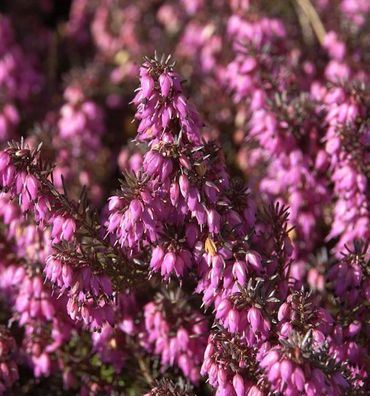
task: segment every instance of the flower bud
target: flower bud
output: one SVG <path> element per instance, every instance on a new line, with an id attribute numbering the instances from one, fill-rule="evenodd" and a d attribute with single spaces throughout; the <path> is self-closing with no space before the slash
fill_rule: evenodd
<path id="1" fill-rule="evenodd" d="M 170 90 L 172 86 L 172 81 L 168 74 L 164 73 L 159 76 L 159 82 L 162 96 L 167 97 L 169 94 Z"/>
<path id="2" fill-rule="evenodd" d="M 158 271 L 161 267 L 164 256 L 164 254 L 163 249 L 159 246 L 158 246 L 153 249 L 152 256 L 150 263 L 150 268 L 155 271 Z"/>
<path id="3" fill-rule="evenodd" d="M 244 381 L 240 374 L 235 374 L 233 378 L 233 385 L 235 392 L 237 396 L 245 396 L 245 386 Z"/>

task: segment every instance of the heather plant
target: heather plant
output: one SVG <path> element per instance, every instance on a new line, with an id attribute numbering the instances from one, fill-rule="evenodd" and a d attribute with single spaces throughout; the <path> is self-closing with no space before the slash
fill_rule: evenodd
<path id="1" fill-rule="evenodd" d="M 370 252 L 369 199 L 370 146 L 368 49 L 370 6 L 366 0 L 295 0 L 284 2 L 243 0 L 185 1 L 73 0 L 62 5 L 52 0 L 23 2 L 6 0 L 0 11 L 0 395 L 146 395 L 161 396 L 366 395 L 369 391 Z"/>

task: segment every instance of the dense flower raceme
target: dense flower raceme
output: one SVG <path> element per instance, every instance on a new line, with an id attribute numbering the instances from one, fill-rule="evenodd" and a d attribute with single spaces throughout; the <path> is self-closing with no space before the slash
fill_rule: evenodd
<path id="1" fill-rule="evenodd" d="M 365 85 L 368 80 L 365 69 L 352 71 L 345 59 L 353 59 L 359 55 L 350 52 L 334 32 L 328 32 L 321 42 L 331 58 L 324 71 L 324 84 L 333 84 L 329 89 L 323 86 L 319 95 L 318 78 L 320 71 L 313 62 L 301 60 L 300 49 L 287 44 L 286 34 L 280 20 L 262 18 L 256 22 L 234 16 L 229 19 L 229 33 L 234 44 L 235 58 L 228 64 L 225 74 L 227 86 L 232 92 L 238 113 L 235 119 L 238 129 L 247 132 L 248 142 L 256 140 L 260 147 L 247 150 L 247 159 L 244 150 L 239 155 L 239 162 L 248 169 L 259 163 L 267 165 L 267 172 L 263 173 L 259 188 L 291 207 L 291 222 L 296 226 L 298 255 L 304 253 L 305 247 L 309 251 L 322 236 L 317 226 L 325 217 L 324 209 L 329 197 L 336 201 L 332 229 L 327 239 L 341 237 L 336 247 L 339 253 L 354 238 L 368 238 L 368 200 L 364 197 L 368 193 L 367 180 L 367 168 L 368 134 L 367 120 L 368 98 L 361 90 L 366 90 Z M 357 79 L 356 83 L 349 83 L 349 77 Z M 331 173 L 327 174 L 329 166 Z"/>
<path id="2" fill-rule="evenodd" d="M 369 290 L 369 274 L 367 273 L 367 269 L 369 257 L 368 245 L 360 242 L 361 241 L 355 241 L 353 249 L 347 248 L 347 251 L 342 253 L 343 254 L 342 258 L 329 269 L 327 277 L 334 287 L 335 295 L 339 297 L 350 309 L 362 304 L 361 303 L 370 297 Z"/>
<path id="3" fill-rule="evenodd" d="M 21 47 L 16 42 L 10 20 L 6 17 L 1 15 L 0 18 L 0 143 L 5 142 L 10 139 L 15 137 L 16 129 L 20 121 L 20 115 L 16 103 L 18 101 L 22 101 L 23 106 L 34 92 L 40 89 L 40 85 L 39 76 L 32 66 L 32 63 L 28 56 L 23 52 Z"/>
<path id="4" fill-rule="evenodd" d="M 54 227 L 48 230 L 45 224 L 34 224 L 31 217 L 23 217 L 21 207 L 11 200 L 12 189 L 7 193 L 1 193 L 1 217 L 11 231 L 7 236 L 7 245 L 11 244 L 18 257 L 15 260 L 7 249 L 2 250 L 0 286 L 2 297 L 13 304 L 13 318 L 24 330 L 23 348 L 26 362 L 32 367 L 35 377 L 48 376 L 59 369 L 63 371 L 64 387 L 73 389 L 82 379 L 71 373 L 71 357 L 65 355 L 74 339 L 80 332 L 79 318 L 75 316 L 80 314 L 85 323 L 101 329 L 101 333 L 93 333 L 91 349 L 102 362 L 111 366 L 116 372 L 120 372 L 125 361 L 124 344 L 125 334 L 133 336 L 137 330 L 133 318 L 137 308 L 134 297 L 123 292 L 116 296 L 116 302 L 106 309 L 97 303 L 95 319 L 90 323 L 91 315 L 89 309 L 94 310 L 92 297 L 85 298 L 85 294 L 90 287 L 94 289 L 94 299 L 98 298 L 99 287 L 104 287 L 105 294 L 112 296 L 112 291 L 108 277 L 100 278 L 95 276 L 86 268 L 79 274 L 66 263 L 65 252 L 56 259 L 54 249 L 59 240 L 51 237 Z M 111 324 L 116 323 L 118 328 L 114 330 L 110 325 L 103 323 L 108 320 Z M 90 370 L 95 367 L 87 366 Z M 69 257 L 72 261 L 76 257 Z M 41 189 L 37 192 L 42 195 Z M 53 192 L 58 196 L 57 190 Z"/>
<path id="5" fill-rule="evenodd" d="M 38 224 L 38 229 L 45 232 L 50 232 L 52 248 L 47 255 L 43 257 L 45 278 L 52 282 L 64 293 L 68 295 L 67 310 L 72 319 L 80 319 L 94 327 L 99 327 L 106 321 L 113 323 L 113 312 L 111 304 L 113 297 L 112 278 L 101 273 L 102 268 L 94 268 L 94 263 L 99 266 L 103 265 L 103 261 L 97 261 L 97 255 L 101 255 L 106 243 L 99 235 L 99 230 L 94 220 L 83 207 L 83 196 L 77 207 L 64 196 L 58 193 L 48 179 L 48 171 L 41 168 L 41 162 L 39 156 L 39 149 L 31 149 L 21 146 L 11 146 L 5 151 L 1 153 L 1 183 L 11 196 L 18 195 L 19 199 L 21 212 L 30 212 Z M 88 233 L 87 241 L 83 244 L 81 239 L 77 238 L 78 232 Z M 84 245 L 88 240 L 95 245 L 91 250 Z M 122 268 L 122 274 L 116 277 L 121 276 L 129 268 Z M 111 265 L 108 271 L 115 271 Z M 115 252 L 111 252 L 113 256 L 116 262 Z M 119 260 L 125 259 L 121 253 Z M 113 259 L 107 257 L 108 262 Z M 84 212 L 81 217 L 80 210 Z"/>
<path id="6" fill-rule="evenodd" d="M 158 395 L 173 396 L 208 395 L 364 395 L 368 393 L 369 275 L 369 172 L 368 21 L 370 8 L 366 0 L 295 0 L 287 2 L 245 0 L 187 1 L 74 0 L 58 6 L 52 0 L 23 2 L 3 0 L 0 18 L 0 320 L 10 330 L 0 329 L 0 394 Z M 175 54 L 178 66 L 168 57 L 141 58 L 156 51 Z M 23 136 L 20 144 L 5 142 Z M 137 75 L 141 85 L 134 91 Z"/>
<path id="7" fill-rule="evenodd" d="M 211 142 L 201 144 L 200 133 L 201 123 L 199 117 L 182 92 L 180 77 L 174 71 L 169 59 L 147 61 L 141 69 L 141 86 L 134 100 L 138 107 L 136 116 L 140 121 L 138 129 L 138 140 L 147 141 L 149 150 L 144 155 L 142 169 L 127 174 L 119 194 L 110 198 L 109 206 L 110 212 L 107 228 L 110 233 L 114 234 L 122 247 L 127 246 L 134 251 L 141 245 L 145 248 L 145 242 L 155 243 L 156 247 L 152 250 L 150 267 L 153 272 L 160 272 L 167 279 L 172 272 L 181 278 L 191 265 L 192 257 L 191 250 L 203 228 L 207 226 L 212 233 L 219 233 L 221 216 L 216 205 L 221 189 L 226 188 L 229 182 L 224 170 L 218 148 Z"/>
<path id="8" fill-rule="evenodd" d="M 239 155 L 240 162 L 260 162 L 268 164 L 266 175 L 260 182 L 260 188 L 271 196 L 290 206 L 291 210 L 291 222 L 295 225 L 299 240 L 305 241 L 304 246 L 311 249 L 315 242 L 315 226 L 323 215 L 322 208 L 328 194 L 323 175 L 328 162 L 320 145 L 320 117 L 311 98 L 301 92 L 312 78 L 312 65 L 307 64 L 302 68 L 298 61 L 300 55 L 298 49 L 288 50 L 284 43 L 287 39 L 285 29 L 279 20 L 265 18 L 253 23 L 239 17 L 233 17 L 229 19 L 228 31 L 234 46 L 235 57 L 227 67 L 225 74 L 227 85 L 233 94 L 234 101 L 237 105 L 238 113 L 236 119 L 237 127 L 248 131 L 248 139 L 256 140 L 260 147 L 251 151 L 257 154 L 247 159 Z M 302 82 L 295 77 L 301 73 L 306 76 Z"/>
<path id="9" fill-rule="evenodd" d="M 87 68 L 71 77 L 71 81 L 64 91 L 64 98 L 66 102 L 61 108 L 58 123 L 56 127 L 58 132 L 55 136 L 52 142 L 52 146 L 56 153 L 56 161 L 60 166 L 55 170 L 54 179 L 57 184 L 61 187 L 61 176 L 63 176 L 66 183 L 71 184 L 74 182 L 78 186 L 84 185 L 89 187 L 95 202 L 99 202 L 102 193 L 100 187 L 97 183 L 98 177 L 98 171 L 88 166 L 92 161 L 99 161 L 99 159 L 104 153 L 102 141 L 102 136 L 105 131 L 104 119 L 102 110 L 96 102 L 88 97 L 88 91 L 94 90 L 94 71 Z"/>
<path id="10" fill-rule="evenodd" d="M 33 65 L 34 59 L 25 53 L 21 47 L 15 40 L 15 34 L 11 25 L 11 21 L 6 16 L 0 15 L 0 90 L 9 100 L 16 99 L 22 101 L 27 101 L 31 95 L 40 90 L 40 76 L 35 69 Z"/>
<path id="11" fill-rule="evenodd" d="M 22 347 L 29 353 L 28 358 L 36 376 L 49 375 L 52 369 L 51 359 L 57 349 L 70 338 L 73 325 L 69 319 L 65 310 L 66 298 L 58 299 L 52 295 L 52 290 L 44 284 L 44 280 L 41 275 L 42 271 L 38 260 L 44 260 L 50 250 L 48 243 L 50 236 L 39 231 L 34 224 L 24 221 L 18 207 L 11 202 L 8 195 L 2 193 L 0 197 L 2 205 L 1 216 L 5 224 L 9 225 L 13 231 L 7 235 L 6 245 L 11 245 L 17 253 L 17 259 L 12 258 L 10 253 L 1 245 L 2 260 L 1 264 L 2 268 L 0 282 L 1 293 L 7 300 L 12 302 L 13 317 L 24 330 L 25 334 Z"/>
<path id="12" fill-rule="evenodd" d="M 198 383 L 200 376 L 199 372 L 206 344 L 206 336 L 208 327 L 206 318 L 201 314 L 191 310 L 183 296 L 179 293 L 169 293 L 169 294 L 160 295 L 156 300 L 145 305 L 144 309 L 145 327 L 145 331 L 142 337 L 142 341 L 149 350 L 153 349 L 155 353 L 161 355 L 161 364 L 165 367 L 171 365 L 179 366 L 186 377 L 190 378 L 191 382 Z"/>
<path id="13" fill-rule="evenodd" d="M 369 188 L 368 184 L 369 170 L 369 143 L 370 131 L 367 120 L 369 108 L 369 101 L 368 96 L 365 92 L 366 88 L 359 81 L 352 86 L 348 82 L 343 86 L 335 86 L 324 94 L 324 104 L 328 110 L 326 118 L 328 125 L 326 136 L 326 150 L 330 156 L 336 203 L 334 209 L 334 220 L 329 237 L 339 237 L 338 250 L 343 250 L 344 246 L 349 244 L 356 238 L 368 239 L 370 230 L 369 219 L 370 212 L 368 196 Z"/>

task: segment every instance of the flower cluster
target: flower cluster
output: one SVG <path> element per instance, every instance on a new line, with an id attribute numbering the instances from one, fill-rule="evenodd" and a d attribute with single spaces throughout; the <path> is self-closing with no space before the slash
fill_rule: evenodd
<path id="1" fill-rule="evenodd" d="M 52 0 L 2 1 L 0 11 L 0 394 L 47 394 L 179 396 L 368 395 L 369 383 L 369 309 L 370 301 L 369 242 L 370 110 L 368 56 L 370 6 L 366 0 L 294 0 L 285 2 L 246 0 L 160 0 L 73 0 L 60 4 Z"/>
<path id="2" fill-rule="evenodd" d="M 187 307 L 183 296 L 170 293 L 168 296 L 164 295 L 159 295 L 155 301 L 147 303 L 144 308 L 145 332 L 142 337 L 142 341 L 148 350 L 153 350 L 156 354 L 161 355 L 161 363 L 164 367 L 169 366 L 176 365 L 180 367 L 185 376 L 195 383 L 199 382 L 199 367 L 203 359 L 203 355 L 206 343 L 206 336 L 208 328 L 206 319 L 202 314 L 194 312 Z"/>

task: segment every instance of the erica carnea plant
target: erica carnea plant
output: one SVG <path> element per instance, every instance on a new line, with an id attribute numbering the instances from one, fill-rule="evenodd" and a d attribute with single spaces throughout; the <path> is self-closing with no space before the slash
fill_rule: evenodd
<path id="1" fill-rule="evenodd" d="M 123 395 L 170 396 L 367 395 L 369 391 L 370 269 L 369 228 L 370 123 L 368 55 L 370 5 L 364 0 L 329 1 L 295 0 L 288 2 L 236 0 L 147 1 L 75 0 L 62 7 L 52 0 L 30 1 L 28 5 L 5 0 L 0 19 L 0 395 Z"/>

